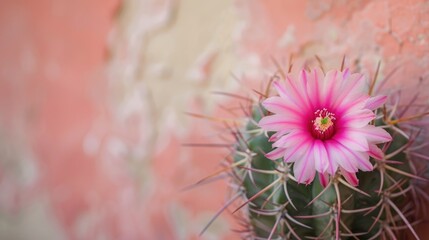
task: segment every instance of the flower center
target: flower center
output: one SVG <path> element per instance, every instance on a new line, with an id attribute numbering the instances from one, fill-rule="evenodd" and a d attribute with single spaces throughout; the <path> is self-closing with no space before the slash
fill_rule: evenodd
<path id="1" fill-rule="evenodd" d="M 335 129 L 335 119 L 336 121 L 335 114 L 334 114 L 330 112 L 325 108 L 318 110 L 314 112 L 314 118 L 311 122 L 311 130 L 313 137 L 323 140 L 329 139 L 334 135 Z"/>

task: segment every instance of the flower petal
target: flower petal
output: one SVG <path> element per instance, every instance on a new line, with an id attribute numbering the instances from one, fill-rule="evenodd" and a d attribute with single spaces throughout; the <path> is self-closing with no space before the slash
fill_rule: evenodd
<path id="1" fill-rule="evenodd" d="M 276 160 L 284 156 L 285 149 L 281 148 L 276 148 L 270 152 L 266 154 L 265 153 L 265 157 L 272 160 Z"/>
<path id="2" fill-rule="evenodd" d="M 353 186 L 357 186 L 359 183 L 359 181 L 357 177 L 356 178 L 356 173 L 354 172 L 349 172 L 342 168 L 339 169 L 341 169 L 341 173 L 344 177 L 348 183 L 349 183 Z"/>
<path id="3" fill-rule="evenodd" d="M 392 139 L 391 135 L 385 130 L 379 127 L 376 127 L 372 125 L 367 125 L 367 126 L 360 128 L 351 128 L 346 131 L 349 132 L 354 135 L 358 135 L 365 136 L 365 137 L 368 141 L 368 142 L 377 144 L 391 141 Z"/>
<path id="4" fill-rule="evenodd" d="M 333 138 L 336 142 L 339 142 L 343 145 L 348 147 L 349 149 L 357 151 L 361 151 L 365 152 L 369 150 L 368 141 L 365 135 L 353 130 L 356 130 L 353 128 L 343 128 L 343 129 L 335 134 Z"/>
<path id="5" fill-rule="evenodd" d="M 309 138 L 309 134 L 305 131 L 304 131 L 297 129 L 298 130 L 293 130 L 289 133 L 287 135 L 283 136 L 278 140 L 274 143 L 273 142 L 273 147 L 280 147 L 285 148 L 295 146 L 297 146 L 307 139 Z"/>
<path id="6" fill-rule="evenodd" d="M 315 140 L 313 148 L 314 150 L 314 155 L 315 167 L 318 172 L 324 172 L 328 169 L 329 165 L 329 163 L 327 151 L 324 144 L 322 140 L 316 139 L 318 140 Z"/>
<path id="7" fill-rule="evenodd" d="M 303 183 L 308 184 L 312 182 L 315 176 L 315 170 L 314 161 L 313 148 L 311 143 L 303 156 L 299 161 L 295 161 L 293 168 L 294 172 L 294 175 L 297 180 L 298 183 Z"/>
<path id="8" fill-rule="evenodd" d="M 273 84 L 274 87 L 277 91 L 279 93 L 280 97 L 285 99 L 285 100 L 294 104 L 299 108 L 302 109 L 304 108 L 308 110 L 309 108 L 308 100 L 306 95 L 304 91 L 304 87 L 299 87 L 300 82 L 293 80 L 291 75 L 287 76 L 285 81 L 279 82 L 281 81 L 274 81 Z"/>
<path id="9" fill-rule="evenodd" d="M 338 158 L 340 157 L 340 153 L 337 151 L 338 150 L 331 145 L 332 141 L 330 140 L 326 141 L 325 142 L 325 146 L 327 151 L 328 157 L 328 161 L 329 163 L 327 171 L 330 175 L 334 175 L 338 167 Z"/>
<path id="10" fill-rule="evenodd" d="M 336 107 L 334 108 L 336 109 L 335 113 L 339 115 L 347 114 L 348 112 L 352 112 L 364 109 L 365 105 L 365 102 L 368 98 L 368 96 L 364 94 L 357 98 L 352 101 L 347 101 L 345 100 L 342 102 Z"/>
<path id="11" fill-rule="evenodd" d="M 376 159 L 381 160 L 384 158 L 384 154 L 382 150 L 379 147 L 374 144 L 369 144 L 369 150 L 368 152 L 370 156 Z"/>
<path id="12" fill-rule="evenodd" d="M 350 77 L 351 73 L 350 74 L 350 70 L 349 68 L 345 68 L 343 72 L 342 73 L 343 81 L 347 81 L 347 78 Z"/>
<path id="13" fill-rule="evenodd" d="M 290 130 L 288 131 L 279 131 L 275 133 L 270 137 L 268 141 L 270 142 L 274 142 L 281 138 L 284 135 L 290 132 Z"/>
<path id="14" fill-rule="evenodd" d="M 293 79 L 292 75 L 288 75 L 286 78 L 286 85 L 288 91 L 293 98 L 297 100 L 296 102 L 301 109 L 304 109 L 309 110 L 310 108 L 310 104 L 306 90 L 306 86 L 304 84 L 305 81 L 298 81 L 294 79 Z"/>
<path id="15" fill-rule="evenodd" d="M 363 171 L 371 171 L 373 170 L 373 166 L 369 160 L 369 156 L 367 152 L 364 152 L 354 151 L 350 149 L 343 145 L 344 149 L 350 153 L 353 157 L 353 161 L 356 161 L 357 165 L 357 167 Z"/>
<path id="16" fill-rule="evenodd" d="M 365 104 L 365 108 L 367 109 L 374 110 L 378 108 L 386 102 L 387 98 L 387 96 L 379 95 L 381 96 L 378 96 L 372 97 L 367 100 Z"/>
<path id="17" fill-rule="evenodd" d="M 371 121 L 375 118 L 375 115 L 371 110 L 367 109 L 363 109 L 351 112 L 350 112 L 339 118 L 338 122 L 338 126 L 343 127 L 349 127 L 358 128 L 366 126 Z"/>
<path id="18" fill-rule="evenodd" d="M 343 77 L 341 84 L 340 90 L 338 92 L 335 101 L 334 101 L 332 106 L 333 108 L 337 108 L 338 106 L 351 103 L 358 99 L 364 95 L 366 95 L 366 91 L 364 91 L 364 90 L 367 85 L 366 81 L 363 75 L 361 74 L 356 73 L 350 75 L 346 78 Z"/>
<path id="19" fill-rule="evenodd" d="M 329 181 L 329 175 L 327 173 L 323 173 L 319 172 L 319 180 L 323 188 L 324 186 L 324 188 L 328 185 Z"/>
<path id="20" fill-rule="evenodd" d="M 321 107 L 320 98 L 321 91 L 323 84 L 322 80 L 323 82 L 324 75 L 322 71 L 318 68 L 317 68 L 308 73 L 304 71 L 305 75 L 307 79 L 307 83 L 306 90 L 307 90 L 308 96 L 312 96 L 309 99 L 313 107 Z"/>
<path id="21" fill-rule="evenodd" d="M 278 97 L 274 96 L 276 97 L 271 97 L 264 100 L 262 104 L 264 108 L 273 113 L 275 113 L 287 115 L 294 115 L 301 116 L 303 112 L 298 110 L 300 109 L 295 106 L 297 105 L 292 104 L 288 104 L 288 103 L 284 98 Z"/>
<path id="22" fill-rule="evenodd" d="M 293 118 L 289 116 L 282 115 L 276 114 L 278 115 L 274 115 L 266 116 L 260 120 L 259 125 L 262 128 L 267 131 L 282 131 L 288 130 L 299 129 L 303 127 L 302 121 Z"/>
<path id="23" fill-rule="evenodd" d="M 291 162 L 300 161 L 305 152 L 309 149 L 308 148 L 312 140 L 306 139 L 302 139 L 302 141 L 298 144 L 296 146 L 287 148 L 285 149 L 284 160 L 286 162 Z"/>
<path id="24" fill-rule="evenodd" d="M 358 171 L 357 162 L 353 156 L 350 151 L 348 151 L 339 143 L 334 140 L 330 140 L 325 142 L 329 153 L 330 158 L 334 161 L 338 163 L 338 165 L 345 169 L 347 171 L 352 172 L 356 172 Z"/>
<path id="25" fill-rule="evenodd" d="M 323 84 L 320 101 L 323 106 L 331 106 L 337 97 L 338 93 L 338 89 L 341 85 L 342 75 L 337 70 L 333 70 L 328 72 L 325 76 L 323 80 Z"/>

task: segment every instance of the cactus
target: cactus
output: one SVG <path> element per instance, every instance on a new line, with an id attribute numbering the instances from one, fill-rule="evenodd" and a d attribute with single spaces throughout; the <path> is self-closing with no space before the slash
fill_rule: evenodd
<path id="1" fill-rule="evenodd" d="M 377 142 L 376 150 L 369 150 L 370 162 L 373 168 L 349 173 L 341 168 L 340 163 L 331 173 L 309 170 L 320 174 L 308 173 L 304 176 L 297 176 L 294 166 L 297 162 L 285 161 L 284 152 L 267 158 L 271 151 L 281 144 L 273 144 L 273 139 L 279 140 L 276 131 L 267 131 L 263 119 L 273 115 L 262 103 L 275 94 L 270 94 L 272 81 L 270 81 L 264 94 L 260 92 L 260 100 L 251 104 L 245 126 L 231 129 L 235 140 L 232 157 L 227 159 L 229 174 L 233 188 L 238 193 L 228 202 L 228 206 L 240 196 L 242 201 L 235 209 L 234 213 L 240 215 L 245 228 L 241 230 L 245 239 L 403 239 L 405 235 L 420 239 L 413 227 L 422 221 L 422 201 L 429 198 L 423 189 L 426 185 L 426 167 L 421 159 L 429 159 L 425 154 L 413 154 L 413 149 L 418 149 L 415 144 L 425 145 L 421 140 L 427 130 L 422 128 L 413 132 L 409 124 L 424 117 L 427 113 L 418 113 L 409 117 L 402 116 L 403 112 L 399 113 L 398 103 L 391 105 L 374 104 L 374 118 L 368 124 L 375 128 L 385 129 L 391 137 L 391 141 Z M 329 120 L 336 121 L 331 115 L 325 114 L 320 118 L 316 118 L 318 127 L 325 127 L 324 131 L 320 131 L 313 135 L 324 141 L 330 125 L 325 126 Z M 281 81 L 292 81 L 280 70 Z M 371 96 L 377 76 L 376 76 L 368 88 Z M 310 128 L 316 125 L 315 120 L 311 122 Z M 347 70 L 334 72 L 348 74 Z M 375 97 L 374 102 L 382 99 Z M 289 146 L 293 149 L 299 146 Z"/>
<path id="2" fill-rule="evenodd" d="M 385 146 L 386 159 L 382 161 L 371 159 L 375 166 L 374 171 L 357 173 L 360 182 L 358 187 L 353 187 L 343 179 L 340 174 L 336 174 L 324 189 L 318 179 L 307 185 L 297 183 L 292 173 L 291 165 L 284 163 L 281 159 L 272 161 L 264 156 L 273 147 L 256 123 L 267 113 L 259 103 L 253 110 L 252 115 L 245 129 L 237 134 L 241 136 L 241 140 L 237 142 L 232 175 L 235 183 L 240 185 L 244 202 L 237 210 L 244 206 L 250 222 L 248 232 L 250 239 L 396 239 L 402 239 L 405 230 L 411 230 L 415 237 L 419 238 L 413 230 L 413 225 L 419 222 L 418 202 L 411 201 L 420 191 L 416 181 L 425 181 L 410 170 L 414 167 L 405 152 L 410 143 L 403 135 L 391 133 L 395 136 L 391 143 Z M 388 126 L 385 121 L 381 120 L 376 124 Z"/>

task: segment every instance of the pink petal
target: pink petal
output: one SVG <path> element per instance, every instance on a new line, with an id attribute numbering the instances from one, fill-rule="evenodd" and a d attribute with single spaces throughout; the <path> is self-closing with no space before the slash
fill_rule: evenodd
<path id="1" fill-rule="evenodd" d="M 324 77 L 323 72 L 318 68 L 317 68 L 313 70 L 313 71 L 309 73 L 306 72 L 307 84 L 306 90 L 307 89 L 308 96 L 312 96 L 309 99 L 311 103 L 312 106 L 321 106 L 320 100 L 321 86 L 323 86 L 323 82 L 322 82 Z"/>
<path id="2" fill-rule="evenodd" d="M 315 176 L 316 170 L 315 172 L 314 161 L 313 149 L 312 144 L 307 148 L 307 150 L 301 159 L 295 161 L 293 169 L 294 171 L 294 175 L 297 180 L 298 183 L 303 183 L 308 184 L 312 182 Z"/>
<path id="3" fill-rule="evenodd" d="M 314 153 L 315 167 L 318 172 L 324 172 L 328 169 L 329 165 L 328 156 L 326 149 L 323 142 L 322 141 L 317 139 L 318 140 L 315 140 L 313 148 L 314 148 Z"/>
<path id="4" fill-rule="evenodd" d="M 334 135 L 333 139 L 337 142 L 339 142 L 343 145 L 352 150 L 365 152 L 369 150 L 368 142 L 364 134 L 354 131 L 355 129 L 347 128 L 343 128 L 343 129 Z"/>
<path id="5" fill-rule="evenodd" d="M 330 175 L 334 175 L 338 167 L 338 163 L 336 160 L 338 155 L 336 151 L 331 146 L 330 148 L 330 143 L 329 141 L 325 141 L 325 147 L 327 151 L 328 157 L 328 166 L 327 171 Z"/>
<path id="6" fill-rule="evenodd" d="M 357 98 L 353 99 L 353 101 L 348 101 L 344 99 L 338 106 L 333 109 L 336 109 L 336 114 L 343 115 L 347 114 L 348 112 L 352 112 L 360 110 L 364 108 L 366 100 L 368 99 L 368 96 L 364 94 L 363 94 Z"/>
<path id="7" fill-rule="evenodd" d="M 295 85 L 300 83 L 298 83 L 291 79 L 291 76 L 288 76 L 285 82 L 281 82 L 277 81 L 273 82 L 274 87 L 277 91 L 279 93 L 280 97 L 285 99 L 285 101 L 290 102 L 296 105 L 296 107 L 300 108 L 301 109 L 305 108 L 307 111 L 309 108 L 308 103 L 308 99 L 306 99 L 305 91 L 300 89 Z"/>
<path id="8" fill-rule="evenodd" d="M 368 157 L 364 159 L 363 160 L 358 162 L 359 163 L 358 168 L 363 171 L 367 172 L 368 171 L 373 171 L 374 167 L 369 160 L 369 156 L 366 154 Z M 358 153 L 361 154 L 365 154 L 363 153 Z"/>
<path id="9" fill-rule="evenodd" d="M 356 177 L 356 173 L 354 172 L 349 172 L 342 168 L 339 169 L 341 169 L 341 173 L 344 177 L 348 183 L 349 183 L 353 186 L 358 186 L 359 182 L 358 178 Z"/>
<path id="10" fill-rule="evenodd" d="M 287 135 L 283 136 L 277 141 L 273 144 L 273 147 L 280 147 L 284 148 L 291 147 L 299 146 L 302 142 L 309 138 L 309 136 L 308 132 L 297 129 L 298 130 L 293 130 L 289 133 Z"/>
<path id="11" fill-rule="evenodd" d="M 305 69 L 302 69 L 300 73 L 300 81 L 302 81 L 304 86 L 307 86 L 308 84 L 308 78 L 307 76 L 308 74 Z"/>
<path id="12" fill-rule="evenodd" d="M 268 142 L 269 141 L 270 142 L 274 142 L 281 138 L 281 136 L 282 136 L 288 133 L 290 131 L 279 131 L 275 133 L 269 138 Z"/>
<path id="13" fill-rule="evenodd" d="M 311 83 L 312 85 L 312 74 L 307 72 L 303 69 L 301 72 L 300 76 L 301 86 L 303 90 L 301 91 L 305 94 L 305 98 L 310 107 L 310 109 L 314 109 L 316 107 L 314 106 L 319 106 L 319 102 L 312 93 L 309 93 L 309 88 L 311 88 L 312 87 L 308 84 Z"/>
<path id="14" fill-rule="evenodd" d="M 330 140 L 325 142 L 330 158 L 334 161 L 338 163 L 341 167 L 350 172 L 354 172 L 358 171 L 357 164 L 358 166 L 357 161 L 354 161 L 354 158 L 350 152 L 350 151 L 345 150 L 343 146 L 334 140 Z"/>
<path id="15" fill-rule="evenodd" d="M 345 127 L 351 127 L 358 128 L 366 126 L 371 121 L 375 118 L 375 115 L 371 110 L 367 109 L 361 109 L 361 110 L 350 112 L 347 114 L 341 117 L 338 122 L 338 126 Z"/>
<path id="16" fill-rule="evenodd" d="M 283 83 L 282 85 L 279 81 L 275 81 L 274 80 L 273 85 L 277 92 L 280 96 L 281 97 L 287 99 L 289 98 L 289 94 L 286 89 Z"/>
<path id="17" fill-rule="evenodd" d="M 321 184 L 324 188 L 328 185 L 329 181 L 329 175 L 325 173 L 320 173 L 319 171 L 319 179 Z"/>
<path id="18" fill-rule="evenodd" d="M 300 116 L 302 115 L 302 111 L 301 111 L 293 104 L 288 104 L 287 100 L 283 98 L 274 96 L 276 97 L 271 97 L 266 99 L 262 104 L 264 108 L 273 113 L 277 113 L 287 115 L 293 115 Z"/>
<path id="19" fill-rule="evenodd" d="M 286 162 L 291 162 L 300 161 L 305 152 L 308 150 L 309 146 L 309 144 L 311 144 L 310 140 L 306 139 L 302 139 L 302 142 L 294 147 L 290 147 L 285 149 L 284 160 Z"/>
<path id="20" fill-rule="evenodd" d="M 371 143 L 382 143 L 391 141 L 392 139 L 391 135 L 385 130 L 379 127 L 376 127 L 372 125 L 369 125 L 362 128 L 351 128 L 347 129 L 347 132 L 351 132 L 351 133 L 365 136 L 366 139 Z"/>
<path id="21" fill-rule="evenodd" d="M 366 102 L 365 104 L 365 108 L 372 110 L 374 110 L 378 108 L 386 102 L 387 98 L 387 96 L 380 95 L 382 96 L 377 96 L 369 98 Z"/>
<path id="22" fill-rule="evenodd" d="M 327 73 L 323 80 L 323 85 L 321 97 L 321 104 L 324 106 L 331 106 L 334 101 L 337 97 L 338 93 L 339 93 L 337 88 L 341 86 L 341 79 L 339 79 L 343 76 L 337 72 L 339 71 L 335 70 L 332 70 Z"/>
<path id="23" fill-rule="evenodd" d="M 376 159 L 381 160 L 384 158 L 384 154 L 382 150 L 379 147 L 374 144 L 369 144 L 369 150 L 368 152 L 370 156 Z"/>
<path id="24" fill-rule="evenodd" d="M 353 161 L 356 161 L 357 165 L 358 168 L 364 171 L 371 171 L 373 170 L 373 166 L 370 162 L 368 153 L 364 152 L 362 152 L 354 151 L 350 149 L 343 145 L 344 149 L 350 153 L 353 157 Z"/>
<path id="25" fill-rule="evenodd" d="M 286 87 L 289 94 L 294 101 L 300 109 L 304 109 L 307 110 L 311 109 L 305 85 L 303 85 L 304 81 L 297 81 L 293 79 L 291 75 L 290 75 L 286 77 L 286 83 L 287 81 Z"/>
<path id="26" fill-rule="evenodd" d="M 362 74 L 351 74 L 347 79 L 343 78 L 341 82 L 341 86 L 338 92 L 338 94 L 334 102 L 333 103 L 332 107 L 336 108 L 342 104 L 348 104 L 355 101 L 357 99 L 366 94 L 364 90 L 367 85 L 366 81 Z"/>
<path id="27" fill-rule="evenodd" d="M 343 77 L 343 81 L 347 81 L 349 79 L 346 79 L 350 76 L 350 72 L 349 68 L 346 68 L 342 73 Z"/>
<path id="28" fill-rule="evenodd" d="M 272 160 L 276 160 L 284 156 L 285 149 L 281 148 L 277 148 L 275 149 L 270 152 L 266 154 L 265 153 L 265 157 Z"/>
<path id="29" fill-rule="evenodd" d="M 263 117 L 260 121 L 259 124 L 260 127 L 267 131 L 279 131 L 283 130 L 283 131 L 287 130 L 300 129 L 303 127 L 302 121 L 292 118 L 292 116 L 288 116 L 282 115 L 276 114 L 278 115 L 272 115 Z"/>

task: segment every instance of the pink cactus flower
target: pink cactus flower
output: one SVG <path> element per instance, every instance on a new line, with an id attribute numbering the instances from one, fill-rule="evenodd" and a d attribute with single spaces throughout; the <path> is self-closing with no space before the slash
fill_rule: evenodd
<path id="1" fill-rule="evenodd" d="M 370 156 L 379 159 L 383 158 L 383 153 L 376 144 L 391 141 L 391 136 L 383 129 L 369 123 L 376 117 L 373 111 L 382 105 L 386 100 L 386 96 L 369 97 L 368 92 L 368 83 L 362 74 L 351 74 L 347 68 L 344 72 L 333 70 L 324 75 L 318 68 L 310 72 L 302 70 L 298 77 L 288 74 L 285 80 L 279 81 L 273 83 L 278 95 L 267 98 L 263 103 L 264 107 L 273 114 L 263 117 L 258 124 L 263 130 L 276 132 L 269 138 L 273 143 L 274 150 L 266 154 L 266 157 L 273 160 L 283 158 L 286 163 L 294 163 L 293 168 L 294 175 L 298 182 L 308 184 L 312 182 L 317 170 L 322 185 L 327 186 L 329 176 L 333 176 L 339 170 L 346 180 L 355 187 L 359 184 L 355 173 L 359 171 L 372 171 L 373 167 L 369 159 Z"/>

